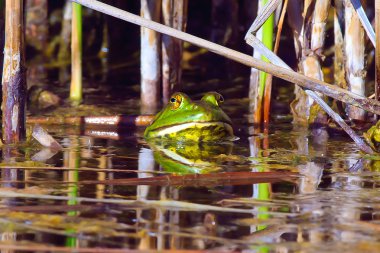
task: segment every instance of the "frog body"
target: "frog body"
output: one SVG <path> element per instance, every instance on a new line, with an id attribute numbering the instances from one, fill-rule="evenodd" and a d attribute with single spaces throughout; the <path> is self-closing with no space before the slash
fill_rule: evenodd
<path id="1" fill-rule="evenodd" d="M 205 94 L 200 101 L 192 101 L 185 93 L 177 92 L 172 95 L 168 103 L 156 116 L 151 125 L 147 127 L 144 133 L 144 137 L 147 139 L 157 138 L 179 142 L 215 142 L 229 140 L 233 140 L 234 138 L 231 120 L 219 106 L 223 102 L 223 98 L 219 93 L 211 92 Z"/>
<path id="2" fill-rule="evenodd" d="M 366 133 L 363 133 L 363 135 L 368 144 L 372 147 L 371 148 L 378 152 L 379 152 L 380 146 L 380 119 L 376 124 L 369 129 Z"/>

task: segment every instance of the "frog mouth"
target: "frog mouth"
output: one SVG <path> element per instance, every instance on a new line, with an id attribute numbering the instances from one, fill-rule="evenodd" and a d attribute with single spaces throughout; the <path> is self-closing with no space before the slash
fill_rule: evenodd
<path id="1" fill-rule="evenodd" d="M 231 125 L 227 123 L 219 121 L 214 121 L 216 122 L 192 122 L 173 125 L 171 126 L 158 128 L 154 130 L 154 136 L 163 136 L 172 134 L 187 130 L 188 129 L 193 129 L 197 128 L 200 129 L 212 127 L 220 127 L 225 128 L 233 137 L 233 130 Z"/>

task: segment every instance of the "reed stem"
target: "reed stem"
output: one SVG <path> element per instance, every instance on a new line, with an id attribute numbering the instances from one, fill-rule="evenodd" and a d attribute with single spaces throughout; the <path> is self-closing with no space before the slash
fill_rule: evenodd
<path id="1" fill-rule="evenodd" d="M 165 103 L 169 100 L 171 94 L 175 91 L 181 90 L 180 89 L 182 71 L 181 64 L 182 60 L 183 42 L 171 36 L 163 35 L 162 38 L 162 102 Z M 184 31 L 186 26 L 187 12 L 187 0 L 178 0 L 174 1 L 168 0 L 162 0 L 162 7 L 163 21 L 165 25 L 172 27 L 179 30 Z"/>
<path id="2" fill-rule="evenodd" d="M 255 123 L 262 123 L 263 108 L 264 94 L 267 74 L 266 72 L 260 71 L 259 79 L 258 94 L 258 102 L 257 111 L 255 111 L 254 120 Z M 274 15 L 272 14 L 265 22 L 262 27 L 263 31 L 262 32 L 262 37 L 261 39 L 263 43 L 269 50 L 273 50 L 273 39 L 274 19 Z M 263 6 L 269 1 L 267 0 L 262 0 L 262 2 L 261 6 Z M 262 60 L 266 62 L 269 62 L 267 58 L 263 56 L 262 55 Z"/>
<path id="3" fill-rule="evenodd" d="M 16 143 L 25 139 L 26 131 L 25 132 L 26 110 L 26 73 L 24 47 L 24 33 L 23 10 L 23 1 L 6 0 L 5 21 L 5 38 L 4 57 L 2 79 L 2 90 L 3 94 L 2 105 L 2 109 L 3 139 L 5 143 Z"/>
<path id="4" fill-rule="evenodd" d="M 365 33 L 359 18 L 353 6 L 349 0 L 344 0 L 345 12 L 345 28 L 344 43 L 346 78 L 348 89 L 352 92 L 364 96 L 366 87 L 365 86 L 365 52 L 364 35 Z M 366 117 L 365 111 L 360 109 L 356 107 L 348 106 L 347 109 L 347 113 L 349 118 L 355 120 L 359 120 L 364 121 Z"/>
<path id="5" fill-rule="evenodd" d="M 141 67 L 141 113 L 154 113 L 159 105 L 159 99 L 161 79 L 160 52 L 161 54 L 161 35 L 155 31 L 141 26 L 141 53 L 140 57 Z M 161 0 L 141 0 L 141 16 L 152 21 L 157 21 L 160 19 L 161 7 Z"/>
<path id="6" fill-rule="evenodd" d="M 71 60 L 72 62 L 71 69 L 72 77 L 71 75 L 70 97 L 70 101 L 74 104 L 79 104 L 82 100 L 82 6 L 76 3 L 72 3 L 72 23 L 71 46 Z"/>

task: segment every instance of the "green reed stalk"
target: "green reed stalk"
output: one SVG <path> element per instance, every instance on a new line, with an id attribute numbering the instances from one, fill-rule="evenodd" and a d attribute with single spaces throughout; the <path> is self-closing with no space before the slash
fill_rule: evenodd
<path id="1" fill-rule="evenodd" d="M 262 28 L 262 37 L 261 39 L 263 43 L 268 49 L 273 50 L 273 39 L 274 19 L 274 15 L 272 14 L 266 21 L 263 25 Z M 255 122 L 257 123 L 261 123 L 262 121 L 262 112 L 263 106 L 262 106 L 267 74 L 264 72 L 260 71 L 259 81 L 258 94 L 258 101 L 257 112 L 255 112 Z M 261 6 L 264 6 L 268 1 L 269 0 L 261 0 Z M 267 58 L 263 56 L 262 57 L 263 61 L 269 62 Z"/>
<path id="2" fill-rule="evenodd" d="M 273 40 L 274 20 L 274 15 L 272 14 L 263 25 L 262 29 L 263 29 L 262 37 L 262 41 L 263 43 L 268 49 L 273 50 Z M 261 71 L 260 74 L 260 80 L 259 93 L 262 100 L 263 94 L 264 96 L 265 82 L 267 73 Z M 269 60 L 264 56 L 262 56 L 262 59 L 267 62 L 269 62 Z M 262 2 L 263 6 L 269 1 L 267 0 L 262 0 Z"/>
<path id="3" fill-rule="evenodd" d="M 71 47 L 71 60 L 72 68 L 71 66 L 72 71 L 70 91 L 70 98 L 71 102 L 75 104 L 79 104 L 82 100 L 82 6 L 76 3 L 72 3 L 72 24 Z"/>

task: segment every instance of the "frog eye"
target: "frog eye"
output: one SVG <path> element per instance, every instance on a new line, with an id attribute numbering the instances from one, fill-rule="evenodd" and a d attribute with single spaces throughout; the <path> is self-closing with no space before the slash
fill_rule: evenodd
<path id="1" fill-rule="evenodd" d="M 181 104 L 182 100 L 182 96 L 179 94 L 177 94 L 175 95 L 170 98 L 171 108 L 173 110 L 175 110 L 179 108 Z"/>
<path id="2" fill-rule="evenodd" d="M 218 94 L 219 96 L 217 100 L 218 104 L 222 104 L 224 101 L 224 97 L 222 95 Z"/>
<path id="3" fill-rule="evenodd" d="M 224 99 L 222 95 L 218 93 L 215 93 L 214 96 L 215 101 L 214 102 L 217 106 L 221 105 L 224 101 Z"/>

